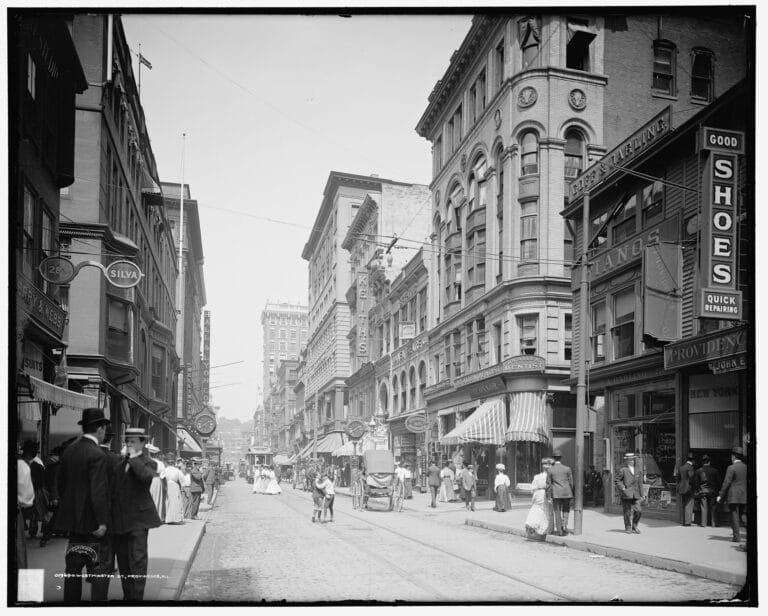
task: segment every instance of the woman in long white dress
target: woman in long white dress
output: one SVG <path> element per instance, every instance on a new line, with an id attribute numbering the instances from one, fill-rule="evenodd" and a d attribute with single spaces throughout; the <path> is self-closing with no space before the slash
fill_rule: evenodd
<path id="1" fill-rule="evenodd" d="M 165 470 L 166 488 L 166 504 L 165 523 L 172 524 L 178 524 L 183 522 L 184 516 L 184 507 L 182 495 L 182 473 L 174 464 L 173 458 L 169 456 Z"/>
<path id="2" fill-rule="evenodd" d="M 443 502 L 452 502 L 456 499 L 453 487 L 455 479 L 455 475 L 453 471 L 446 462 L 440 473 L 441 483 L 438 495 L 438 501 Z"/>
<path id="3" fill-rule="evenodd" d="M 282 491 L 276 479 L 276 476 L 273 470 L 267 467 L 266 472 L 267 484 L 264 490 L 264 494 L 273 495 L 277 494 L 281 494 Z"/>
<path id="4" fill-rule="evenodd" d="M 266 470 L 263 466 L 259 466 L 259 467 L 255 472 L 253 486 L 253 493 L 263 494 L 269 482 L 268 478 L 266 476 Z"/>
<path id="5" fill-rule="evenodd" d="M 525 521 L 525 527 L 529 538 L 543 541 L 548 533 L 553 529 L 553 514 L 552 505 L 549 501 L 546 494 L 547 476 L 547 472 L 554 461 L 549 458 L 542 459 L 542 471 L 534 477 L 531 483 L 532 495 L 532 505 Z"/>
<path id="6" fill-rule="evenodd" d="M 146 447 L 157 466 L 157 472 L 150 485 L 150 493 L 154 502 L 158 515 L 162 521 L 165 517 L 165 488 L 164 481 L 166 472 L 165 465 L 161 459 L 157 455 L 159 450 L 155 445 L 150 445 Z"/>

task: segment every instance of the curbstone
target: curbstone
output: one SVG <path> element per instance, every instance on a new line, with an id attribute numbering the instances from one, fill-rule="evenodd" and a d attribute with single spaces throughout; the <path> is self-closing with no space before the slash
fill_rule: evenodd
<path id="1" fill-rule="evenodd" d="M 735 574 L 704 565 L 700 565 L 668 558 L 640 553 L 620 548 L 616 548 L 583 541 L 573 538 L 548 535 L 545 540 L 548 543 L 629 561 L 659 569 L 672 571 L 704 578 L 732 585 L 741 586 L 746 582 L 746 576 Z M 527 537 L 524 530 L 484 521 L 467 518 L 464 524 L 497 532 Z"/>

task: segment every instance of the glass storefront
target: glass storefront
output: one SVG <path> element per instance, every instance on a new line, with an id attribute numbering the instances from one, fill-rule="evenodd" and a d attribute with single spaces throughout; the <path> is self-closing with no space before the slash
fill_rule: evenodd
<path id="1" fill-rule="evenodd" d="M 637 457 L 636 467 L 644 476 L 644 490 L 647 500 L 647 509 L 666 510 L 674 511 L 676 500 L 676 450 L 677 438 L 675 428 L 675 391 L 673 379 L 645 384 L 641 386 L 613 390 L 609 393 L 610 415 L 610 431 L 614 471 L 622 467 L 625 453 L 634 453 Z M 620 496 L 612 485 L 614 505 L 621 505 Z"/>

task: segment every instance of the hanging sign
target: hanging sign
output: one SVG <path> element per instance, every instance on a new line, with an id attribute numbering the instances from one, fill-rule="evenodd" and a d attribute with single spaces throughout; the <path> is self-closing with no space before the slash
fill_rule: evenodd
<path id="1" fill-rule="evenodd" d="M 404 423 L 407 430 L 413 433 L 423 433 L 427 431 L 429 427 L 427 419 L 424 415 L 418 414 L 420 415 L 413 415 L 407 418 Z"/>
<path id="2" fill-rule="evenodd" d="M 143 274 L 139 267 L 135 263 L 125 260 L 120 260 L 110 263 L 104 270 L 108 281 L 114 286 L 121 288 L 131 288 L 137 285 L 141 280 Z"/>
<path id="3" fill-rule="evenodd" d="M 77 275 L 77 270 L 70 260 L 66 258 L 58 256 L 52 256 L 42 260 L 38 268 L 43 278 L 47 281 L 51 283 L 60 285 L 69 283 Z"/>
<path id="4" fill-rule="evenodd" d="M 347 423 L 345 431 L 349 438 L 354 440 L 361 438 L 368 428 L 364 421 L 357 420 L 352 420 Z"/>
<path id="5" fill-rule="evenodd" d="M 699 139 L 700 148 L 709 152 L 703 168 L 702 184 L 702 231 L 701 274 L 702 282 L 697 299 L 697 317 L 737 320 L 743 319 L 741 292 L 737 290 L 736 235 L 736 225 L 738 214 L 738 168 L 737 153 L 744 151 L 744 133 L 727 131 L 703 127 Z"/>

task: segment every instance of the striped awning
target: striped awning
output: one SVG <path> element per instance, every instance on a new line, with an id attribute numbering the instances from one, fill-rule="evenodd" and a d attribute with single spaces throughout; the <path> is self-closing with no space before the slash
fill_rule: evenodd
<path id="1" fill-rule="evenodd" d="M 43 401 L 77 410 L 81 410 L 93 407 L 98 407 L 98 400 L 91 396 L 71 391 L 48 382 L 33 376 L 29 375 L 30 384 L 32 385 L 33 397 L 37 400 Z"/>
<path id="2" fill-rule="evenodd" d="M 301 458 L 310 457 L 314 442 L 314 439 L 310 439 L 310 440 L 306 446 L 299 452 L 298 457 Z"/>
<path id="3" fill-rule="evenodd" d="M 183 446 L 181 451 L 195 453 L 201 453 L 202 449 L 193 436 L 184 428 L 178 426 L 176 430 L 178 439 L 182 441 Z"/>
<path id="4" fill-rule="evenodd" d="M 544 443 L 549 442 L 552 428 L 550 414 L 546 405 L 546 392 L 519 392 L 511 395 L 510 412 L 510 424 L 506 434 L 506 441 L 524 441 Z"/>
<path id="5" fill-rule="evenodd" d="M 441 445 L 457 445 L 467 443 L 477 443 L 503 445 L 505 441 L 505 432 L 506 426 L 504 402 L 502 398 L 493 398 L 483 403 L 464 421 L 439 440 Z"/>
<path id="6" fill-rule="evenodd" d="M 345 444 L 345 440 L 342 432 L 333 432 L 319 439 L 317 446 L 317 453 L 331 453 L 335 450 Z"/>

